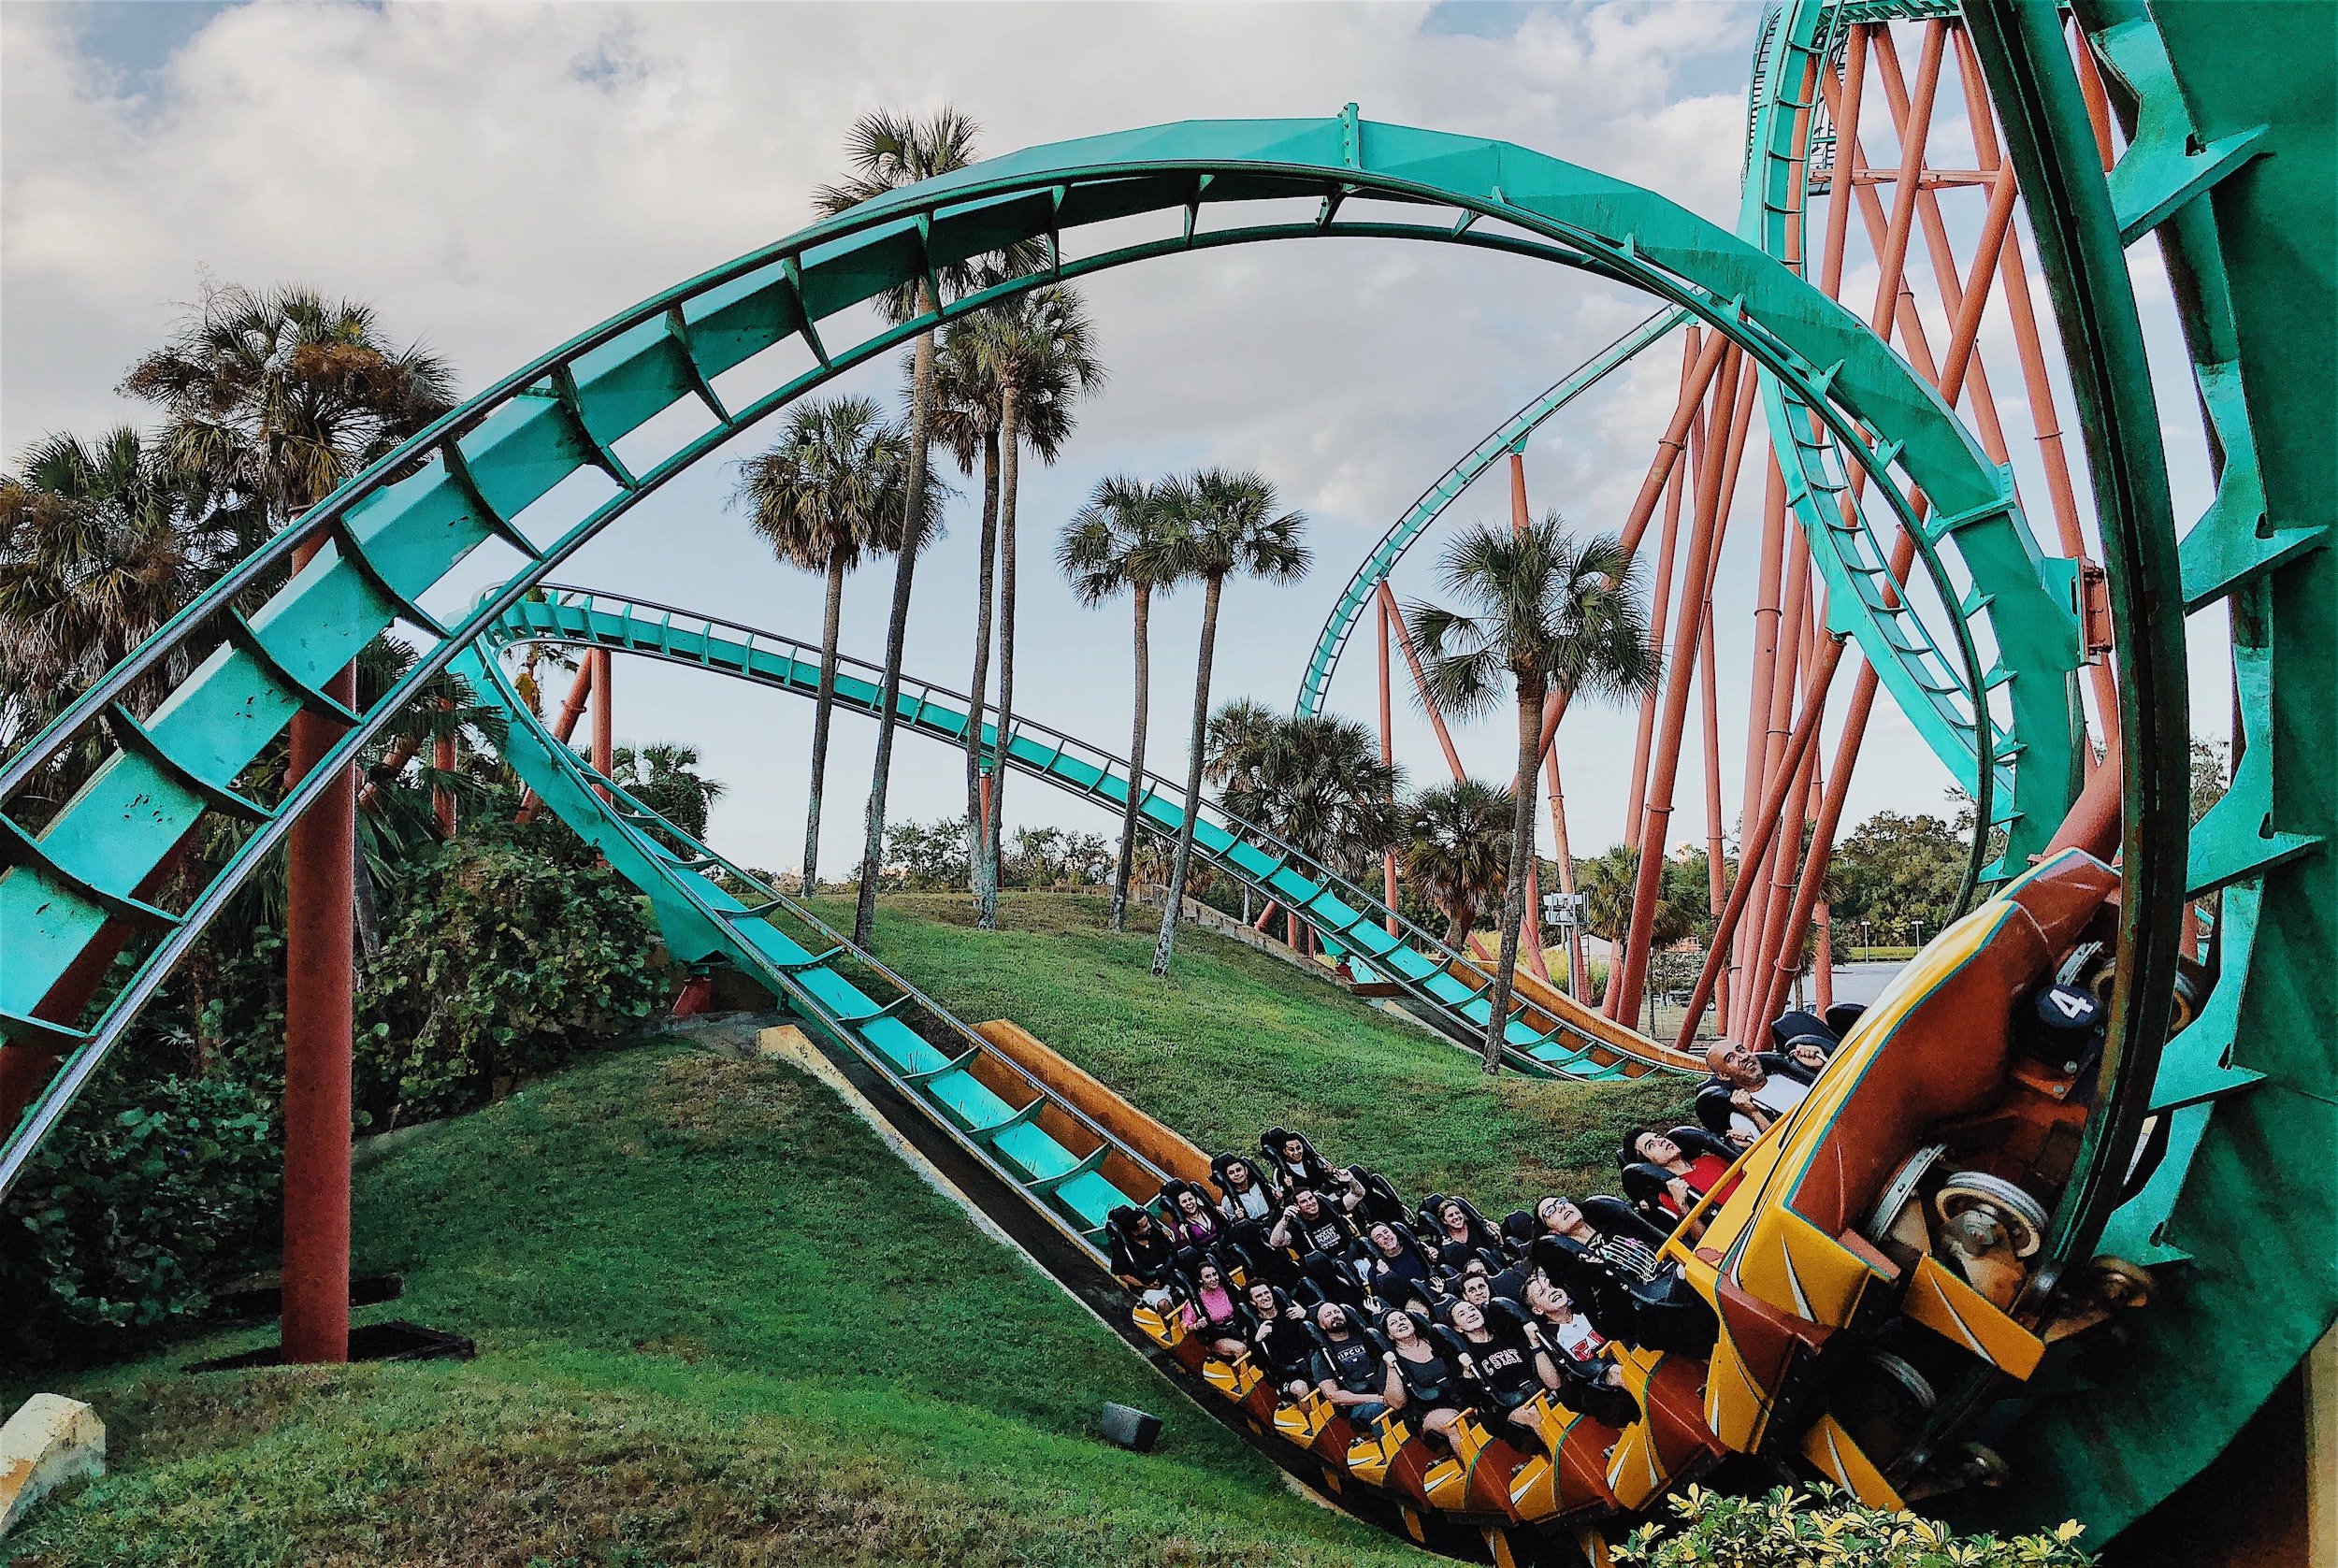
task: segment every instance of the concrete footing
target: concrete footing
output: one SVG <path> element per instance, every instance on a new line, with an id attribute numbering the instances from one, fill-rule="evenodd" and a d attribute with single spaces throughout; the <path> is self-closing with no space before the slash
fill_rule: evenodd
<path id="1" fill-rule="evenodd" d="M 5 1535 L 48 1493 L 70 1480 L 105 1473 L 105 1428 L 90 1405 L 57 1394 L 40 1393 L 30 1397 L 0 1429 L 0 1535 Z"/>

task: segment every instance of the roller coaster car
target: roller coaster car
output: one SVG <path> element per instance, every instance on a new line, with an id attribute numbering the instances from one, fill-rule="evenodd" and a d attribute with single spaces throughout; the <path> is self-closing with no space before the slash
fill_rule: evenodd
<path id="1" fill-rule="evenodd" d="M 1423 1479 L 1439 1457 L 1414 1431 L 1404 1412 L 1392 1412 L 1359 1429 L 1344 1460 L 1348 1472 L 1357 1479 L 1400 1498 L 1415 1510 L 1432 1506 Z"/>
<path id="2" fill-rule="evenodd" d="M 1452 1452 L 1428 1468 L 1422 1477 L 1423 1491 L 1434 1507 L 1474 1523 L 1509 1524 L 1519 1522 L 1509 1500 L 1509 1486 L 1527 1457 L 1491 1431 L 1475 1409 L 1469 1409 L 1447 1428 Z"/>
<path id="3" fill-rule="evenodd" d="M 2028 1379 L 2057 1328 L 2022 1304 L 2032 1264 L 2081 1145 L 2098 1058 L 2116 918 L 2117 874 L 2084 852 L 2071 851 L 2037 867 L 1941 933 L 1860 1018 L 1802 1103 L 1762 1136 L 1739 1163 L 1736 1184 L 1708 1201 L 1702 1237 L 1676 1236 L 1667 1248 L 1720 1319 L 1704 1388 L 1704 1423 L 1721 1446 L 1752 1454 L 1794 1449 L 1822 1474 L 1883 1507 L 1903 1501 L 1885 1473 L 1899 1475 L 1934 1403 L 1934 1380 L 1961 1377 L 1979 1362 L 2012 1379 Z M 2148 1285 L 2131 1266 L 2104 1259 L 2097 1299 L 2131 1299 Z"/>
<path id="4" fill-rule="evenodd" d="M 1512 1511 L 1522 1521 L 1547 1525 L 1612 1511 L 1616 1499 L 1606 1479 L 1607 1458 L 1622 1435 L 1619 1430 L 1572 1409 L 1562 1398 L 1553 1396 L 1538 1401 L 1543 1416 L 1542 1435 L 1549 1453 L 1531 1455 L 1510 1478 L 1509 1496 Z"/>

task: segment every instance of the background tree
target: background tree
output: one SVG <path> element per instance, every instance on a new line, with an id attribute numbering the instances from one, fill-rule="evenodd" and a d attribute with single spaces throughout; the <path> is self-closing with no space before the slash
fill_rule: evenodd
<path id="1" fill-rule="evenodd" d="M 1204 778 L 1220 788 L 1221 800 L 1233 813 L 1263 827 L 1263 821 L 1250 813 L 1261 810 L 1269 755 L 1284 721 L 1284 715 L 1247 697 L 1227 701 L 1210 719 L 1205 744 Z"/>
<path id="2" fill-rule="evenodd" d="M 166 420 L 157 441 L 172 479 L 194 487 L 214 527 L 235 532 L 238 556 L 453 407 L 456 381 L 449 365 L 418 342 L 398 348 L 386 338 L 373 306 L 292 285 L 256 291 L 227 284 L 209 287 L 166 345 L 134 364 L 119 390 L 161 407 Z"/>
<path id="3" fill-rule="evenodd" d="M 682 742 L 657 742 L 640 747 L 621 746 L 614 748 L 612 758 L 613 781 L 639 801 L 693 840 L 704 843 L 712 804 L 726 793 L 725 784 L 697 772 L 702 762 L 697 747 Z"/>
<path id="4" fill-rule="evenodd" d="M 1630 702 L 1654 687 L 1661 660 L 1647 633 L 1647 618 L 1631 556 L 1611 535 L 1579 543 L 1567 535 L 1555 511 L 1539 523 L 1515 529 L 1479 524 L 1455 538 L 1439 562 L 1444 586 L 1477 611 L 1471 614 L 1421 602 L 1407 607 L 1408 627 L 1424 661 L 1430 691 L 1445 711 L 1465 718 L 1488 712 L 1498 702 L 1505 675 L 1515 690 L 1518 733 L 1513 828 L 1500 951 L 1483 1046 L 1484 1072 L 1498 1073 L 1518 953 L 1534 825 L 1544 705 L 1555 694 L 1587 695 L 1601 700 Z"/>
<path id="5" fill-rule="evenodd" d="M 834 216 L 895 189 L 971 166 L 978 128 L 973 119 L 946 106 L 923 119 L 888 110 L 873 111 L 856 120 L 844 137 L 848 176 L 815 192 L 815 205 L 822 216 Z M 886 800 L 898 722 L 898 698 L 916 560 L 923 542 L 915 539 L 896 555 L 896 577 L 888 624 L 879 725 L 853 940 L 865 947 L 873 937 L 875 896 L 885 848 Z M 918 520 L 926 516 L 935 336 L 931 327 L 919 333 L 912 357 L 906 515 Z M 937 268 L 931 283 L 924 278 L 886 292 L 878 301 L 888 319 L 900 324 L 936 316 L 942 302 L 933 289 L 952 297 L 966 291 L 980 275 L 978 259 Z M 1029 270 L 1031 246 L 1008 255 L 1009 270 Z"/>
<path id="6" fill-rule="evenodd" d="M 1080 602 L 1090 609 L 1126 591 L 1132 596 L 1134 647 L 1130 788 L 1123 804 L 1121 828 L 1112 878 L 1110 928 L 1126 929 L 1128 889 L 1134 862 L 1146 769 L 1149 706 L 1149 615 L 1154 596 L 1174 591 L 1186 568 L 1173 538 L 1182 520 L 1174 509 L 1175 492 L 1121 475 L 1101 481 L 1086 504 L 1067 525 L 1058 546 L 1058 562 Z"/>
<path id="7" fill-rule="evenodd" d="M 1275 717 L 1253 770 L 1234 771 L 1220 797 L 1227 809 L 1341 875 L 1353 877 L 1396 842 L 1401 819 L 1395 798 L 1402 771 L 1379 759 L 1377 739 L 1364 724 L 1334 715 Z"/>
<path id="8" fill-rule="evenodd" d="M 803 869 L 803 888 L 815 890 L 825 776 L 831 731 L 844 579 L 865 558 L 898 552 L 905 537 L 911 456 L 908 436 L 866 397 L 845 396 L 799 404 L 790 410 L 781 438 L 771 449 L 743 463 L 733 503 L 747 505 L 752 529 L 770 543 L 782 561 L 827 579 L 820 670 L 812 742 Z M 920 549 L 937 536 L 942 489 L 930 483 L 921 492 L 926 511 L 916 532 Z"/>
<path id="9" fill-rule="evenodd" d="M 1176 504 L 1186 520 L 1176 539 L 1183 575 L 1198 576 L 1206 585 L 1197 662 L 1183 816 L 1176 842 L 1151 972 L 1160 977 L 1168 971 L 1191 856 L 1196 811 L 1201 796 L 1218 617 L 1226 578 L 1238 574 L 1283 583 L 1300 580 L 1311 565 L 1312 554 L 1302 539 L 1306 518 L 1299 511 L 1282 511 L 1273 484 L 1259 473 L 1208 469 L 1180 485 Z"/>
<path id="10" fill-rule="evenodd" d="M 1446 946 L 1459 950 L 1466 941 L 1486 900 L 1499 898 L 1507 879 L 1515 813 L 1512 790 L 1465 778 L 1422 792 L 1405 810 L 1399 849 L 1405 879 L 1447 915 Z"/>
<path id="11" fill-rule="evenodd" d="M 0 481 L 0 750 L 21 745 L 232 564 L 238 540 L 235 531 L 210 525 L 138 431 L 125 425 L 89 444 L 68 435 L 49 437 L 29 449 L 16 471 Z M 208 648 L 197 643 L 135 684 L 126 697 L 132 711 L 143 717 Z M 62 803 L 103 753 L 102 738 L 93 735 L 36 788 L 35 798 Z"/>
<path id="12" fill-rule="evenodd" d="M 932 441 L 948 451 L 960 471 L 972 480 L 980 466 L 981 483 L 975 640 L 969 684 L 968 726 L 964 741 L 966 804 L 967 858 L 970 870 L 979 854 L 986 751 L 985 736 L 993 626 L 1001 461 L 997 388 L 978 351 L 974 318 L 961 318 L 942 335 L 935 356 L 931 396 Z M 904 367 L 904 381 L 914 382 L 915 356 Z"/>
<path id="13" fill-rule="evenodd" d="M 1915 940 L 1918 933 L 1936 934 L 1951 914 L 1968 860 L 1968 851 L 1956 827 L 1938 816 L 1883 811 L 1865 821 L 1839 844 L 1830 860 L 1830 882 L 1839 896 L 1829 901 L 1834 918 L 1854 928 L 1863 919 L 1899 942 Z"/>
<path id="14" fill-rule="evenodd" d="M 995 929 L 1006 768 L 1003 754 L 1011 735 L 1017 629 L 1017 517 L 1020 453 L 1027 447 L 1046 465 L 1054 463 L 1074 424 L 1072 404 L 1101 384 L 1105 373 L 1094 349 L 1094 333 L 1078 295 L 1066 287 L 1052 287 L 1013 296 L 989 309 L 974 323 L 976 357 L 998 390 L 1001 458 L 998 546 L 999 717 L 983 847 L 975 881 L 979 927 Z"/>

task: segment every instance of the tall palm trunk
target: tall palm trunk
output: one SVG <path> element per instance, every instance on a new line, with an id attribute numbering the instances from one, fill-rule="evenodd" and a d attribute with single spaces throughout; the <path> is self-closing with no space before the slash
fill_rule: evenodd
<path id="1" fill-rule="evenodd" d="M 1534 813 L 1537 793 L 1544 700 L 1540 681 L 1523 678 L 1519 681 L 1517 787 L 1514 806 L 1510 856 L 1504 900 L 1500 947 L 1482 1050 L 1482 1072 L 1498 1075 L 1525 912 L 1526 881 L 1534 846 Z"/>
<path id="2" fill-rule="evenodd" d="M 996 741 L 991 770 L 990 806 L 986 826 L 981 903 L 978 924 L 981 928 L 995 929 L 998 922 L 1004 786 L 1008 771 L 1007 752 L 1011 745 L 1017 618 L 1017 522 L 1019 467 L 1017 393 L 1011 384 L 1002 390 L 999 439 L 1001 456 L 999 519 L 999 600 L 1000 688 Z"/>
<path id="3" fill-rule="evenodd" d="M 935 346 L 934 332 L 929 330 L 918 335 L 913 359 L 910 467 L 905 495 L 904 525 L 888 624 L 878 733 L 866 818 L 866 833 L 854 926 L 854 943 L 866 948 L 873 939 L 876 892 L 884 852 L 887 798 L 896 733 L 906 630 L 912 597 L 916 562 L 921 546 L 930 452 L 931 392 Z M 921 283 L 918 295 L 920 311 L 930 315 L 938 309 L 931 286 Z"/>
<path id="4" fill-rule="evenodd" d="M 996 431 L 983 437 L 984 480 L 978 578 L 977 629 L 970 692 L 969 726 L 966 740 L 966 838 L 971 891 L 980 908 L 984 899 L 985 835 L 986 808 L 982 791 L 985 748 L 983 735 L 992 630 L 1000 477 L 1000 453 Z"/>
<path id="5" fill-rule="evenodd" d="M 817 867 L 825 776 L 830 735 L 839 657 L 842 597 L 846 571 L 846 551 L 842 545 L 830 549 L 828 569 L 820 672 L 811 751 L 809 792 L 802 875 L 802 892 L 807 898 L 817 892 Z"/>
<path id="6" fill-rule="evenodd" d="M 1207 576 L 1199 650 L 1191 734 L 1181 825 L 1176 842 L 1162 926 L 1151 968 L 1155 977 L 1165 976 L 1170 966 L 1191 857 L 1200 800 L 1216 631 L 1223 581 L 1221 573 Z"/>
<path id="7" fill-rule="evenodd" d="M 1149 689 L 1149 656 L 1148 635 L 1151 584 L 1139 582 L 1133 591 L 1134 660 L 1134 683 L 1129 786 L 1124 806 L 1118 855 L 1114 874 L 1109 928 L 1117 931 L 1127 928 L 1127 905 L 1146 771 Z"/>

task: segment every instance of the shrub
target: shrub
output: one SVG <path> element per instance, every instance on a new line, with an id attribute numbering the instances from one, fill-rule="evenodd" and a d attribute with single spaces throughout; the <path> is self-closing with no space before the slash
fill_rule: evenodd
<path id="1" fill-rule="evenodd" d="M 393 1125 L 476 1108 L 518 1080 L 557 1069 L 584 1050 L 621 1035 L 652 1013 L 660 988 L 651 966 L 653 933 L 637 895 L 565 828 L 549 823 L 524 829 L 487 823 L 431 854 L 407 892 L 379 955 L 363 971 L 355 1091 L 358 1111 L 374 1125 Z"/>
<path id="2" fill-rule="evenodd" d="M 248 1083 L 223 1077 L 137 1082 L 110 1063 L 36 1155 L 0 1214 L 7 1223 L 0 1237 L 0 1315 L 21 1352 L 38 1352 L 47 1337 L 86 1338 L 94 1331 L 142 1329 L 206 1308 L 209 1284 L 247 1265 L 273 1246 L 282 1158 L 281 1125 L 274 1103 Z"/>
<path id="3" fill-rule="evenodd" d="M 1957 1540 L 1941 1524 L 1908 1512 L 1894 1513 L 1863 1506 L 1834 1489 L 1823 1487 L 1812 1496 L 1780 1488 L 1762 1498 L 1735 1497 L 1693 1487 L 1670 1503 L 1682 1526 L 1668 1535 L 1654 1524 L 1641 1526 L 1615 1551 L 1615 1561 L 1631 1568 L 2083 1568 L 2091 1561 L 2072 1545 L 2084 1528 L 2071 1521 L 2053 1532 L 2004 1540 L 1986 1534 Z"/>

